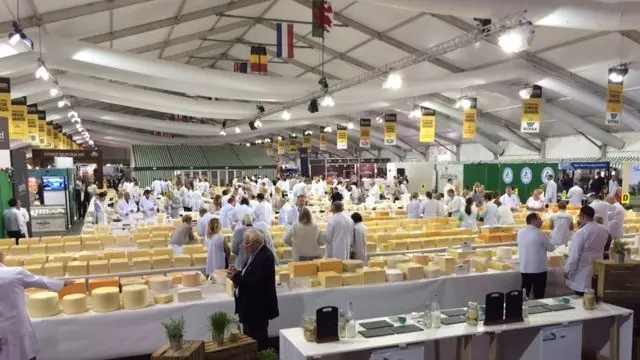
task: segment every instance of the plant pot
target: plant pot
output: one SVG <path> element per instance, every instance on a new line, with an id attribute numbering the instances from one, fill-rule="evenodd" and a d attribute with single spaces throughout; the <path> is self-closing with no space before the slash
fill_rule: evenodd
<path id="1" fill-rule="evenodd" d="M 626 254 L 623 252 L 621 253 L 616 253 L 616 258 L 618 263 L 624 263 L 625 261 Z"/>
<path id="2" fill-rule="evenodd" d="M 316 328 L 305 328 L 304 331 L 304 337 L 307 342 L 316 342 Z"/>
<path id="3" fill-rule="evenodd" d="M 173 351 L 177 351 L 182 349 L 183 343 L 183 338 L 179 338 L 175 339 L 169 339 L 170 347 Z"/>
<path id="4" fill-rule="evenodd" d="M 222 334 L 212 334 L 212 339 L 218 346 L 222 346 L 224 342 L 224 333 L 220 333 Z"/>

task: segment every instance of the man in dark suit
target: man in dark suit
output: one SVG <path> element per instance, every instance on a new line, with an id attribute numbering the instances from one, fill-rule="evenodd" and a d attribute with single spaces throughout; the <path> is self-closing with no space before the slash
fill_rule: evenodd
<path id="1" fill-rule="evenodd" d="M 247 250 L 249 257 L 241 272 L 234 268 L 228 270 L 228 276 L 233 282 L 236 289 L 236 311 L 243 326 L 243 333 L 257 341 L 259 350 L 268 349 L 268 327 L 269 321 L 279 316 L 275 278 L 275 260 L 273 254 L 264 243 L 264 236 L 259 230 L 251 229 L 246 231 L 243 237 L 243 244 Z"/>

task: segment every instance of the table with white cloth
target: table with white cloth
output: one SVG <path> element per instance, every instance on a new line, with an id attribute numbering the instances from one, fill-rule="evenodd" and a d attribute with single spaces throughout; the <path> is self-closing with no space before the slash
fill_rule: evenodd
<path id="1" fill-rule="evenodd" d="M 584 351 L 614 360 L 630 360 L 632 355 L 633 323 L 633 311 L 604 303 L 598 304 L 594 310 L 584 310 L 581 298 L 569 302 L 573 309 L 529 315 L 524 321 L 500 325 L 484 326 L 482 322 L 475 326 L 459 323 L 409 333 L 367 338 L 357 333 L 356 337 L 342 339 L 338 342 L 317 343 L 304 340 L 304 330 L 300 327 L 280 330 L 280 360 L 328 359 L 335 360 L 396 359 L 411 360 L 434 359 L 476 359 L 565 360 L 580 360 Z M 543 299 L 544 303 L 551 305 L 557 303 L 552 299 Z M 359 324 L 364 321 L 357 321 L 356 332 L 364 330 Z M 366 321 L 388 320 L 388 318 L 372 318 Z M 408 324 L 422 323 L 409 319 Z"/>
<path id="2" fill-rule="evenodd" d="M 32 319 L 33 324 L 41 349 L 38 360 L 56 359 L 76 360 L 102 359 L 149 354 L 167 342 L 161 322 L 173 317 L 184 316 L 186 323 L 186 339 L 205 339 L 209 337 L 207 317 L 216 311 L 234 312 L 234 301 L 221 288 L 216 292 L 208 294 L 200 301 L 155 305 L 139 310 L 121 310 L 109 313 L 95 313 L 91 311 L 77 315 L 62 314 L 48 318 Z M 468 301 L 482 302 L 488 292 L 519 289 L 521 285 L 520 274 L 516 271 L 497 272 L 491 271 L 486 273 L 475 273 L 459 276 L 449 276 L 432 279 L 326 289 L 320 288 L 295 288 L 278 294 L 280 317 L 270 322 L 269 332 L 270 336 L 277 336 L 280 329 L 299 326 L 305 315 L 313 315 L 318 308 L 330 305 L 346 308 L 350 301 L 353 305 L 356 317 L 360 319 L 383 316 L 387 314 L 401 314 L 410 311 L 423 311 L 426 301 L 437 295 L 442 307 L 464 307 Z M 550 273 L 561 272 L 563 269 L 553 269 Z M 550 283 L 557 278 L 552 275 Z"/>

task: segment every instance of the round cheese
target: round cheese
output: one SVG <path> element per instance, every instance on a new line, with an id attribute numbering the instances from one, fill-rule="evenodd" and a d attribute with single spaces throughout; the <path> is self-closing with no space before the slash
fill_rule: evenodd
<path id="1" fill-rule="evenodd" d="M 200 278 L 201 274 L 198 272 L 184 272 L 182 275 L 182 285 L 185 287 L 193 287 L 200 286 L 201 284 Z"/>
<path id="2" fill-rule="evenodd" d="M 87 303 L 87 298 L 85 294 L 71 294 L 63 297 L 62 302 L 62 309 L 65 314 L 76 314 L 84 312 L 88 310 Z"/>
<path id="3" fill-rule="evenodd" d="M 145 285 L 130 285 L 122 288 L 123 305 L 125 309 L 138 309 L 148 307 L 150 302 L 149 299 L 149 288 Z"/>
<path id="4" fill-rule="evenodd" d="M 129 277 L 127 278 L 120 278 L 120 285 L 123 287 L 131 285 L 142 285 L 146 283 L 142 277 Z"/>
<path id="5" fill-rule="evenodd" d="M 120 297 L 119 288 L 115 287 L 105 287 L 94 289 L 91 294 L 92 307 L 95 312 L 110 312 L 118 310 L 120 307 Z"/>
<path id="6" fill-rule="evenodd" d="M 34 318 L 47 317 L 55 315 L 60 312 L 60 306 L 58 297 L 58 293 L 47 291 L 43 291 L 30 294 L 27 299 L 27 304 L 29 315 Z"/>
<path id="7" fill-rule="evenodd" d="M 150 278 L 149 282 L 150 288 L 152 291 L 159 292 L 165 292 L 170 290 L 173 285 L 173 279 L 170 278 L 165 276 L 156 276 L 158 277 L 154 277 Z"/>

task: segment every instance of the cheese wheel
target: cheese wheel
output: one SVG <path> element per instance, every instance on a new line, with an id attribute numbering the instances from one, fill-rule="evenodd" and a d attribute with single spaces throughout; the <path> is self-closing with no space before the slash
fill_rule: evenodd
<path id="1" fill-rule="evenodd" d="M 149 305 L 149 288 L 145 285 L 130 285 L 122 288 L 123 304 L 125 309 L 130 309 L 128 310 L 144 308 Z"/>
<path id="2" fill-rule="evenodd" d="M 404 275 L 402 271 L 397 269 L 387 269 L 385 270 L 386 280 L 388 282 L 396 282 L 403 281 L 404 279 Z"/>
<path id="3" fill-rule="evenodd" d="M 92 305 L 94 312 L 110 312 L 118 310 L 120 307 L 120 297 L 119 288 L 115 287 L 104 287 L 102 288 L 98 288 L 93 291 L 91 295 Z"/>
<path id="4" fill-rule="evenodd" d="M 64 296 L 62 300 L 62 309 L 65 314 L 76 314 L 84 312 L 88 310 L 87 303 L 87 298 L 85 294 L 72 294 Z"/>
<path id="5" fill-rule="evenodd" d="M 55 315 L 60 312 L 60 306 L 57 293 L 48 291 L 42 291 L 30 294 L 27 299 L 27 304 L 29 315 L 34 318 L 47 317 Z"/>
<path id="6" fill-rule="evenodd" d="M 200 278 L 200 273 L 198 272 L 184 272 L 182 275 L 182 285 L 185 287 L 194 287 L 199 286 L 201 285 Z"/>
<path id="7" fill-rule="evenodd" d="M 150 288 L 152 291 L 161 292 L 169 291 L 173 285 L 173 279 L 165 276 L 158 276 L 150 278 L 149 283 Z"/>
<path id="8" fill-rule="evenodd" d="M 140 277 L 131 277 L 123 278 L 125 277 L 121 278 L 120 279 L 120 284 L 122 287 L 132 285 L 144 285 L 145 283 L 144 279 Z"/>
<path id="9" fill-rule="evenodd" d="M 191 301 L 200 300 L 202 297 L 202 291 L 199 289 L 184 289 L 177 292 L 177 298 L 179 302 Z"/>

